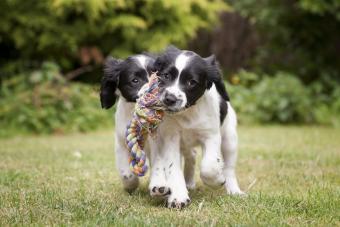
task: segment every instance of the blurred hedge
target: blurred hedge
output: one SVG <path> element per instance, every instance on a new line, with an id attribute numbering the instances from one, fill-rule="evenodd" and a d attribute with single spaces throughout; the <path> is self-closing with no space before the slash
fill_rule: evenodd
<path id="1" fill-rule="evenodd" d="M 242 71 L 229 78 L 234 85 L 227 87 L 231 94 L 232 102 L 236 109 L 241 123 L 257 122 L 264 123 L 314 123 L 332 125 L 339 125 L 340 107 L 339 95 L 340 65 L 338 54 L 340 50 L 339 42 L 340 5 L 339 0 L 325 1 L 308 0 L 284 1 L 266 0 L 262 1 L 248 0 L 231 1 L 225 0 L 193 0 L 179 1 L 157 0 L 132 1 L 126 0 L 47 0 L 43 1 L 29 0 L 1 0 L 0 5 L 1 13 L 0 30 L 0 136 L 22 133 L 61 133 L 73 131 L 85 131 L 112 125 L 112 112 L 102 111 L 99 105 L 98 92 L 91 86 L 68 81 L 79 71 L 90 71 L 100 68 L 103 60 L 108 55 L 123 57 L 143 51 L 157 51 L 172 43 L 184 48 L 199 28 L 213 28 L 217 21 L 217 12 L 227 10 L 230 3 L 234 10 L 248 20 L 261 38 L 250 68 L 256 73 Z M 234 59 L 237 48 L 229 55 Z M 238 36 L 239 45 L 245 45 Z M 218 46 L 220 52 L 228 52 Z M 92 71 L 99 77 L 101 72 Z M 208 44 L 199 39 L 200 43 Z"/>
<path id="2" fill-rule="evenodd" d="M 252 72 L 241 71 L 231 77 L 232 85 L 227 85 L 227 88 L 230 93 L 231 101 L 237 112 L 239 120 L 241 124 L 258 123 L 300 124 L 318 124 L 329 125 L 339 127 L 340 125 L 340 95 L 340 88 L 337 84 L 333 84 L 332 90 L 331 94 L 325 94 L 323 90 L 323 84 L 319 82 L 315 82 L 307 86 L 302 83 L 296 75 L 285 72 L 278 72 L 274 75 L 260 74 L 256 74 Z"/>
<path id="3" fill-rule="evenodd" d="M 216 22 L 217 16 L 216 12 L 227 9 L 227 5 L 221 0 L 193 0 L 179 1 L 157 0 L 140 0 L 136 1 L 124 0 L 89 0 L 85 1 L 73 0 L 1 0 L 0 5 L 1 12 L 0 29 L 0 74 L 9 76 L 29 68 L 39 68 L 44 61 L 51 61 L 57 63 L 63 72 L 77 68 L 81 65 L 86 65 L 94 63 L 100 64 L 105 57 L 110 54 L 116 57 L 125 57 L 133 53 L 138 53 L 142 51 L 156 51 L 160 50 L 170 43 L 181 46 L 185 45 L 187 40 L 193 36 L 198 28 L 210 26 L 212 22 Z"/>
<path id="4" fill-rule="evenodd" d="M 68 83 L 60 74 L 59 69 L 54 63 L 44 63 L 41 69 L 5 80 L 0 87 L 0 137 L 19 134 L 34 133 L 38 134 L 45 133 L 63 133 L 77 131 L 84 132 L 100 128 L 112 126 L 114 110 L 108 111 L 101 110 L 98 98 L 98 91 L 93 86 L 76 83 Z M 232 84 L 227 84 L 227 88 L 230 94 L 232 104 L 236 110 L 240 124 L 261 123 L 300 124 L 318 124 L 340 126 L 340 99 L 340 87 L 334 87 L 331 96 L 322 94 L 322 84 L 316 83 L 307 87 L 300 82 L 295 75 L 279 71 L 276 75 L 260 75 L 250 72 L 242 71 L 232 77 Z"/>
<path id="5" fill-rule="evenodd" d="M 84 132 L 95 129 L 112 126 L 113 111 L 102 111 L 100 105 L 98 98 L 98 92 L 93 86 L 76 83 L 69 83 L 61 76 L 58 66 L 52 63 L 44 63 L 41 69 L 13 77 L 4 81 L 0 87 L 0 136 L 6 136 L 19 134 L 34 133 L 38 134 L 45 133 L 61 133 L 79 131 Z"/>
<path id="6" fill-rule="evenodd" d="M 255 54 L 251 60 L 250 69 L 260 72 L 265 72 L 272 75 L 279 71 L 284 71 L 292 73 L 299 76 L 302 81 L 307 84 L 317 81 L 323 82 L 326 87 L 330 80 L 334 83 L 340 83 L 340 60 L 339 56 L 340 50 L 340 0 L 334 0 L 323 1 L 317 0 L 260 0 L 226 0 L 233 8 L 235 12 L 248 19 L 249 23 L 254 27 L 259 40 L 259 44 Z"/>

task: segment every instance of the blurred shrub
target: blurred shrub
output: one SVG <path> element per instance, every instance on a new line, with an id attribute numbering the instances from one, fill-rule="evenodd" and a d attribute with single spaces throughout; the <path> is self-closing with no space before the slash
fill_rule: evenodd
<path id="1" fill-rule="evenodd" d="M 54 63 L 44 63 L 41 70 L 32 72 L 28 76 L 24 75 L 20 75 L 4 81 L 1 85 L 0 94 L 0 136 L 13 135 L 19 133 L 60 133 L 76 131 L 87 131 L 112 124 L 111 116 L 112 112 L 101 110 L 98 98 L 98 93 L 91 86 L 87 85 L 74 83 L 70 84 L 65 81 L 63 77 L 59 74 L 59 69 Z"/>
<path id="2" fill-rule="evenodd" d="M 340 0 L 334 0 L 325 1 L 315 0 L 298 0 L 294 1 L 288 0 L 264 0 L 260 1 L 254 0 L 226 0 L 234 9 L 238 13 L 249 20 L 254 27 L 259 38 L 260 42 L 255 55 L 251 62 L 252 70 L 256 70 L 260 72 L 265 72 L 271 75 L 278 71 L 287 71 L 299 76 L 304 83 L 308 84 L 319 80 L 323 80 L 324 77 L 331 78 L 333 83 L 335 82 L 340 83 L 340 57 L 339 59 L 340 45 L 339 39 L 340 35 Z"/>
<path id="3" fill-rule="evenodd" d="M 316 122 L 322 124 L 333 125 L 339 127 L 340 125 L 340 87 L 336 85 L 338 84 L 333 84 L 333 88 L 330 90 L 332 91 L 330 95 L 325 95 L 322 89 L 325 86 L 318 82 L 313 84 L 312 89 L 312 97 L 315 101 L 315 106 L 314 104 L 313 109 L 314 117 Z"/>
<path id="4" fill-rule="evenodd" d="M 219 18 L 220 22 L 213 30 L 204 29 L 200 29 L 197 33 L 196 37 L 188 43 L 189 49 L 190 49 L 198 53 L 202 56 L 208 56 L 212 54 L 215 54 L 224 71 L 229 72 L 224 76 L 226 76 L 232 73 L 236 73 L 240 68 L 248 68 L 250 66 L 250 61 L 256 52 L 259 42 L 255 27 L 251 24 L 247 18 L 234 11 L 228 11 L 220 14 Z"/>
<path id="5" fill-rule="evenodd" d="M 239 119 L 241 123 L 257 122 L 262 123 L 315 123 L 336 125 L 339 123 L 340 109 L 340 102 L 337 98 L 340 94 L 340 88 L 334 89 L 334 93 L 330 97 L 317 88 L 322 85 L 307 86 L 303 85 L 297 77 L 291 74 L 283 72 L 279 72 L 273 76 L 262 75 L 261 76 L 251 72 L 242 71 L 231 78 L 231 82 L 236 85 L 232 86 L 228 86 L 228 91 L 230 92 L 232 103 L 238 113 Z"/>
<path id="6" fill-rule="evenodd" d="M 227 9 L 223 0 L 193 0 L 179 1 L 157 0 L 140 0 L 136 1 L 126 0 L 90 0 L 86 1 L 72 0 L 44 0 L 40 1 L 32 0 L 1 0 L 0 5 L 1 12 L 0 29 L 0 72 L 7 75 L 22 68 L 39 68 L 41 63 L 45 61 L 52 61 L 60 65 L 63 71 L 72 69 L 92 63 L 100 63 L 105 56 L 109 54 L 118 57 L 125 57 L 133 53 L 144 51 L 156 51 L 160 50 L 170 43 L 181 46 L 185 45 L 187 39 L 193 36 L 198 28 L 207 27 L 218 18 L 216 12 Z"/>

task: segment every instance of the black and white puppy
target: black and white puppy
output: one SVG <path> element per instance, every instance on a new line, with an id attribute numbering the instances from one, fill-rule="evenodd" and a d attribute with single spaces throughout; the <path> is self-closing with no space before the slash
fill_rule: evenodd
<path id="1" fill-rule="evenodd" d="M 104 71 L 104 75 L 101 84 L 100 98 L 102 107 L 107 109 L 112 107 L 119 96 L 115 116 L 115 154 L 116 166 L 119 172 L 125 190 L 131 192 L 137 188 L 139 183 L 138 177 L 132 173 L 129 167 L 128 158 L 129 153 L 125 144 L 125 132 L 127 124 L 131 120 L 134 109 L 135 102 L 138 97 L 138 93 L 141 88 L 148 80 L 154 60 L 151 56 L 143 54 L 128 57 L 126 60 L 115 59 L 111 57 L 106 60 Z"/>
<path id="2" fill-rule="evenodd" d="M 128 151 L 125 144 L 125 133 L 126 127 L 132 117 L 136 100 L 142 92 L 141 88 L 146 84 L 153 68 L 154 60 L 154 55 L 148 54 L 141 54 L 139 55 L 132 56 L 124 60 L 116 59 L 109 57 L 106 61 L 104 68 L 104 75 L 102 79 L 100 97 L 102 108 L 108 109 L 112 107 L 118 99 L 115 116 L 115 155 L 116 165 L 124 187 L 129 192 L 134 191 L 138 186 L 139 182 L 138 177 L 131 172 L 128 161 L 129 152 Z M 193 178 L 195 162 L 194 156 L 190 155 L 185 155 L 186 164 L 185 173 L 188 177 L 188 187 L 193 188 Z M 170 193 L 169 188 L 162 187 L 158 187 L 151 191 L 151 196 L 161 196 Z M 146 143 L 146 152 L 149 160 L 150 153 L 149 155 L 148 143 Z"/>
<path id="3" fill-rule="evenodd" d="M 203 58 L 191 51 L 183 51 L 173 47 L 169 47 L 164 54 L 155 59 L 154 70 L 158 72 L 162 89 L 161 99 L 168 112 L 158 129 L 157 136 L 154 140 L 149 140 L 152 166 L 151 177 L 149 188 L 152 196 L 152 191 L 157 191 L 161 188 L 170 193 L 167 198 L 168 206 L 180 208 L 186 205 L 190 202 L 187 189 L 189 184 L 194 186 L 193 171 L 193 166 L 190 171 L 186 169 L 188 165 L 184 165 L 184 174 L 181 168 L 181 151 L 184 156 L 192 156 L 192 148 L 198 145 L 202 147 L 203 155 L 200 167 L 200 175 L 203 182 L 210 186 L 224 186 L 228 194 L 243 194 L 239 187 L 235 173 L 238 139 L 236 128 L 237 124 L 236 114 L 231 105 L 221 75 L 219 68 L 214 56 Z"/>

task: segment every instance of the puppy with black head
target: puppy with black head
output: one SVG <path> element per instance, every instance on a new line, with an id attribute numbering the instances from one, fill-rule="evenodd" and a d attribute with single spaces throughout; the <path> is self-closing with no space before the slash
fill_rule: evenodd
<path id="1" fill-rule="evenodd" d="M 158 127 L 158 135 L 154 140 L 150 140 L 152 163 L 151 179 L 149 189 L 153 191 L 161 187 L 172 193 L 167 196 L 168 207 L 183 207 L 190 202 L 188 194 L 188 181 L 193 186 L 194 166 L 184 163 L 185 174 L 181 169 L 181 154 L 194 157 L 192 153 L 192 148 L 198 145 L 202 146 L 203 155 L 200 167 L 200 175 L 203 182 L 212 187 L 224 186 L 228 194 L 243 194 L 239 187 L 235 173 L 238 140 L 236 128 L 237 124 L 236 115 L 230 103 L 229 97 L 224 85 L 218 64 L 214 56 L 204 58 L 191 51 L 183 51 L 171 46 L 155 60 L 154 69 L 158 73 L 162 90 L 161 100 L 166 108 L 167 113 L 162 124 Z"/>
<path id="2" fill-rule="evenodd" d="M 151 74 L 151 68 L 154 62 L 154 58 L 148 54 L 141 54 L 128 57 L 126 60 L 115 59 L 110 57 L 106 60 L 104 68 L 104 75 L 102 79 L 101 86 L 100 97 L 102 108 L 109 109 L 115 104 L 118 98 L 115 116 L 115 152 L 116 166 L 118 170 L 125 189 L 130 192 L 134 191 L 138 186 L 139 182 L 138 177 L 132 173 L 129 167 L 128 159 L 129 153 L 125 144 L 125 132 L 127 124 L 131 120 L 134 109 L 135 102 L 138 97 L 138 93 L 141 88 L 148 80 L 148 78 Z"/>

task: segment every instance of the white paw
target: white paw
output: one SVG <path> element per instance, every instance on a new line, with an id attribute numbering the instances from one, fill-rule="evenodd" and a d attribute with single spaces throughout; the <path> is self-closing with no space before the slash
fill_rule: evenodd
<path id="1" fill-rule="evenodd" d="M 240 190 L 234 190 L 234 191 L 227 189 L 227 194 L 235 196 L 246 196 L 248 195 L 244 192 Z"/>
<path id="2" fill-rule="evenodd" d="M 169 187 L 163 172 L 161 171 L 157 171 L 158 169 L 159 168 L 155 169 L 151 177 L 149 187 L 150 195 L 154 197 L 158 197 L 167 196 L 171 193 L 171 191 L 170 187 Z"/>
<path id="3" fill-rule="evenodd" d="M 189 205 L 191 201 L 188 195 L 189 194 L 175 195 L 171 194 L 168 199 L 167 202 L 167 206 L 168 208 L 172 208 L 181 209 Z"/>
<path id="4" fill-rule="evenodd" d="M 237 181 L 235 177 L 230 177 L 226 178 L 225 188 L 227 193 L 227 194 L 231 195 L 235 195 L 246 196 L 246 193 L 240 190 L 240 189 L 238 185 Z"/>
<path id="5" fill-rule="evenodd" d="M 226 181 L 223 174 L 221 173 L 216 173 L 216 175 L 205 174 L 201 172 L 200 176 L 203 183 L 213 188 L 218 188 L 223 186 L 226 182 Z"/>
<path id="6" fill-rule="evenodd" d="M 150 195 L 153 197 L 160 197 L 169 196 L 171 193 L 171 189 L 169 187 L 165 186 L 152 186 L 148 187 L 150 188 Z"/>
<path id="7" fill-rule="evenodd" d="M 196 185 L 195 181 L 193 180 L 189 180 L 191 181 L 186 182 L 186 186 L 188 190 L 191 190 L 195 189 Z"/>
<path id="8" fill-rule="evenodd" d="M 162 172 L 158 172 L 157 169 L 156 170 L 151 177 L 151 180 L 149 186 L 150 195 L 154 197 L 158 197 L 167 196 L 171 194 L 171 190 L 167 183 L 164 176 Z"/>
<path id="9" fill-rule="evenodd" d="M 201 168 L 200 175 L 201 179 L 204 183 L 205 184 L 211 187 L 216 188 L 223 186 L 226 182 L 225 177 L 223 173 L 223 168 L 222 163 L 220 158 L 217 158 L 217 160 L 212 160 L 214 161 L 209 160 L 209 162 L 207 161 L 201 164 Z"/>
<path id="10" fill-rule="evenodd" d="M 128 173 L 121 175 L 121 181 L 122 179 L 124 189 L 128 192 L 131 193 L 137 188 L 139 184 L 139 180 L 137 176 L 132 173 Z"/>

